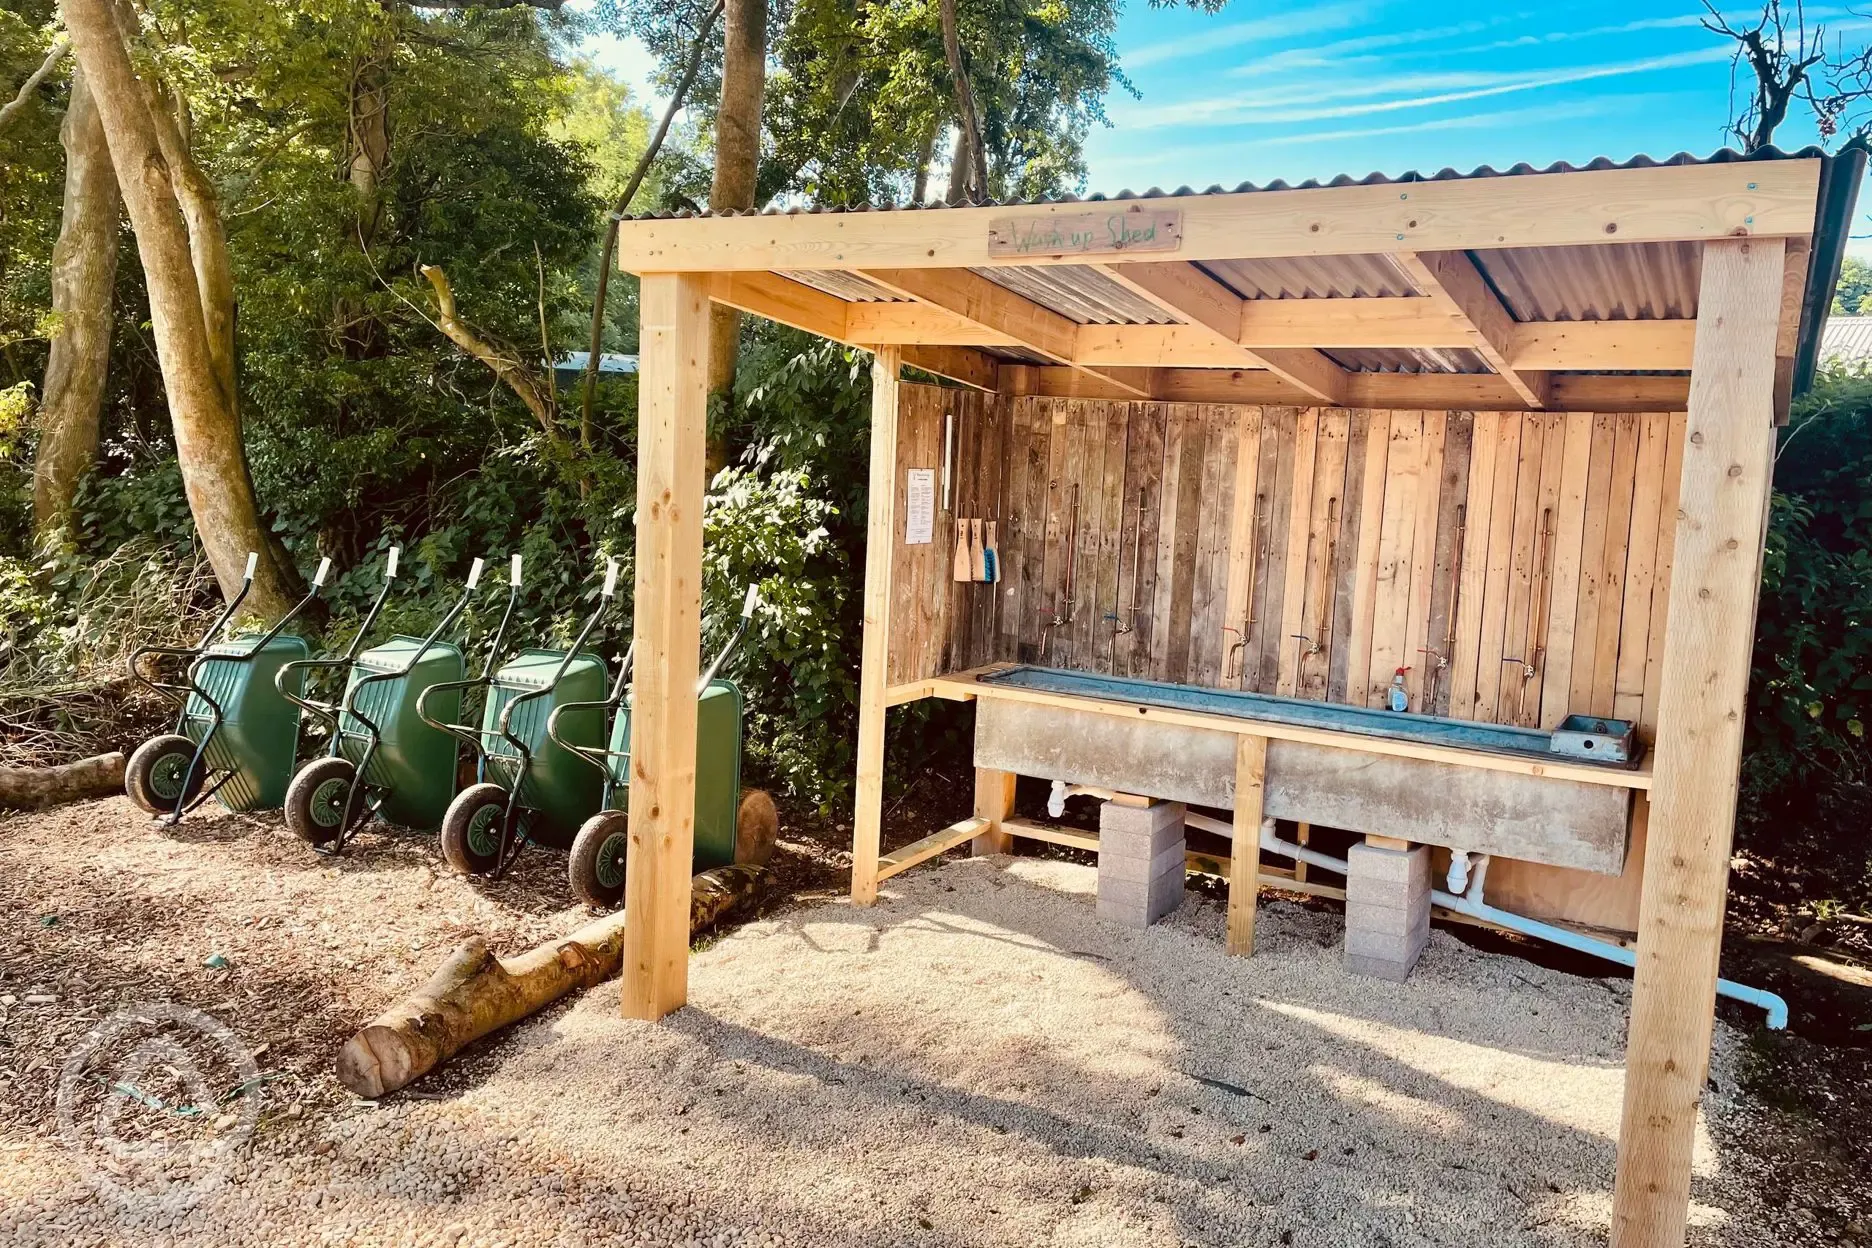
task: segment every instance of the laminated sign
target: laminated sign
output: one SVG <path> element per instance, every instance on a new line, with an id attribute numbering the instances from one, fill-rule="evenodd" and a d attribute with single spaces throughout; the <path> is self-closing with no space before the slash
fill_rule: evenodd
<path id="1" fill-rule="evenodd" d="M 933 539 L 934 493 L 935 470 L 931 468 L 914 468 L 908 470 L 906 496 L 906 528 L 904 540 L 906 545 L 929 544 Z"/>

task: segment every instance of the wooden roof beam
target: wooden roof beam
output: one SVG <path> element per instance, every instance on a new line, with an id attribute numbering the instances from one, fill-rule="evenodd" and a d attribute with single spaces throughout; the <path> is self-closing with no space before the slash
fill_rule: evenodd
<path id="1" fill-rule="evenodd" d="M 710 276 L 708 291 L 712 301 L 836 341 L 848 342 L 848 312 L 854 305 L 799 282 L 771 273 L 717 273 Z"/>
<path id="2" fill-rule="evenodd" d="M 1383 373 L 1349 373 L 1345 406 L 1421 410 L 1523 410 L 1531 406 L 1497 374 Z M 1317 400 L 1266 369 L 1166 368 L 1152 371 L 1150 386 L 1154 398 L 1175 402 L 1315 405 Z M 1687 402 L 1689 379 L 1684 376 L 1637 376 L 1566 374 L 1555 377 L 1546 407 L 1555 410 L 1615 412 L 1632 411 L 1683 411 Z M 1003 380 L 1018 376 L 1017 392 L 1056 397 L 1129 398 L 1114 390 L 1094 390 L 1086 374 L 1059 367 L 1032 367 L 1013 373 L 1020 366 L 1002 365 Z"/>
<path id="3" fill-rule="evenodd" d="M 1484 359 L 1530 407 L 1544 407 L 1551 392 L 1549 374 L 1518 371 L 1510 357 L 1515 320 L 1472 260 L 1462 251 L 1400 252 L 1393 258 L 1424 294 L 1460 320 L 1470 341 L 1468 345 Z"/>
<path id="4" fill-rule="evenodd" d="M 934 375 L 974 388 L 989 391 L 998 390 L 1000 365 L 998 360 L 972 348 L 930 345 L 906 345 L 901 348 L 902 363 Z"/>
<path id="5" fill-rule="evenodd" d="M 989 331 L 1007 336 L 1011 345 L 1023 347 L 1067 366 L 1081 368 L 1134 397 L 1151 398 L 1149 390 L 1126 370 L 1105 370 L 1077 364 L 1077 323 L 1007 288 L 971 272 L 952 269 L 865 270 L 865 277 L 906 297 L 937 308 Z"/>
<path id="6" fill-rule="evenodd" d="M 1348 374 L 1333 361 L 1312 347 L 1254 350 L 1241 346 L 1245 299 L 1191 263 L 1181 261 L 1096 266 L 1101 273 L 1168 313 L 1208 332 L 1241 352 L 1242 362 L 1269 370 L 1306 393 L 1310 398 L 1335 405 L 1344 405 Z"/>
<path id="7" fill-rule="evenodd" d="M 1468 346 L 1471 340 L 1463 324 L 1426 297 L 1250 300 L 1245 303 L 1241 345 L 1252 351 L 1283 347 L 1352 348 L 1447 348 Z M 1685 370 L 1689 367 L 1696 329 L 1693 319 L 1526 322 L 1512 326 L 1509 357 L 1517 371 Z M 1075 363 L 1091 366 L 1234 367 L 1248 362 L 1235 344 L 1224 342 L 1206 327 L 1187 325 L 1082 325 L 1077 328 Z M 932 305 L 909 302 L 872 302 L 846 304 L 847 341 L 855 343 L 992 347 L 1020 347 L 1018 340 Z"/>
<path id="8" fill-rule="evenodd" d="M 991 254 L 990 229 L 1014 230 L 1084 217 L 1090 212 L 1177 211 L 1182 222 L 1175 256 L 1183 260 L 1240 259 L 1714 239 L 1734 236 L 1801 237 L 1814 232 L 1821 161 L 1789 159 L 1307 188 L 1137 200 L 950 208 L 939 212 L 806 213 L 623 221 L 619 231 L 618 264 L 628 272 L 820 269 L 849 270 L 1084 263 L 1086 256 L 1053 253 Z M 1163 260 L 1162 252 L 1118 252 L 1098 259 L 1118 266 Z"/>

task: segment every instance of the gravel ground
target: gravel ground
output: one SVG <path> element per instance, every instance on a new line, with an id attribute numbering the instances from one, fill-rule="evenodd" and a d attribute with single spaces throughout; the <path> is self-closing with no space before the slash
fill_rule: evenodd
<path id="1" fill-rule="evenodd" d="M 715 940 L 692 960 L 691 1007 L 659 1026 L 619 1020 L 615 984 L 546 1015 L 381 1105 L 346 1100 L 326 1072 L 347 1030 L 422 979 L 467 930 L 513 949 L 575 924 L 546 855 L 518 879 L 484 889 L 447 875 L 422 841 L 372 837 L 338 864 L 314 859 L 267 820 L 205 819 L 169 838 L 113 801 L 0 822 L 0 1241 L 10 1244 L 969 1245 L 1566 1245 L 1604 1242 L 1621 1087 L 1627 987 L 1472 951 L 1439 931 L 1408 986 L 1354 979 L 1339 968 L 1339 918 L 1279 900 L 1266 905 L 1255 959 L 1223 956 L 1221 906 L 1196 894 L 1164 925 L 1130 934 L 1094 918 L 1088 867 L 1033 859 L 958 860 L 893 880 L 875 911 L 825 905 L 787 909 Z M 1694 1244 L 1802 1243 L 1766 1222 L 1745 1129 L 1768 1111 L 1739 1092 L 1740 1036 L 1719 1026 L 1707 1131 L 1698 1142 Z M 142 1013 L 82 1051 L 86 1033 L 137 1001 Z M 178 1001 L 227 1024 L 202 1031 L 193 1015 L 160 1018 L 159 1001 Z M 789 859 L 815 861 L 813 847 L 783 841 Z"/>

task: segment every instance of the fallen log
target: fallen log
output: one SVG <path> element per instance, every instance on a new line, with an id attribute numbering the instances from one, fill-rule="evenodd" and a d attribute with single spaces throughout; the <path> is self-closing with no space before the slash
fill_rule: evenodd
<path id="1" fill-rule="evenodd" d="M 65 764 L 46 767 L 0 767 L 0 808 L 32 810 L 70 802 L 109 796 L 123 791 L 125 754 L 113 752 Z"/>
<path id="2" fill-rule="evenodd" d="M 341 1083 L 360 1096 L 373 1099 L 408 1085 L 478 1039 L 529 1016 L 573 991 L 587 989 L 619 972 L 626 918 L 622 910 L 595 919 L 561 939 L 549 941 L 511 959 L 496 959 L 480 936 L 462 943 L 423 988 L 379 1015 L 345 1043 L 338 1057 L 336 1073 Z M 758 892 L 770 874 L 758 865 L 733 865 L 699 873 L 692 882 L 691 933 L 706 929 Z"/>

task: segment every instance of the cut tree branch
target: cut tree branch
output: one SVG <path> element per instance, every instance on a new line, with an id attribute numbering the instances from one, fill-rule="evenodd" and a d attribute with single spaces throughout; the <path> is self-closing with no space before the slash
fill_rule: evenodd
<path id="1" fill-rule="evenodd" d="M 38 89 L 51 74 L 70 49 L 69 38 L 60 35 L 50 47 L 42 64 L 24 82 L 13 100 L 0 108 L 0 133 L 4 133 L 31 100 Z"/>
<path id="2" fill-rule="evenodd" d="M 439 266 L 422 265 L 419 270 L 434 289 L 438 306 L 437 325 L 458 347 L 484 364 L 520 398 L 534 416 L 550 441 L 556 443 L 561 440 L 549 394 L 535 373 L 520 360 L 518 353 L 504 349 L 475 331 L 459 318 L 452 289 L 445 273 Z"/>

